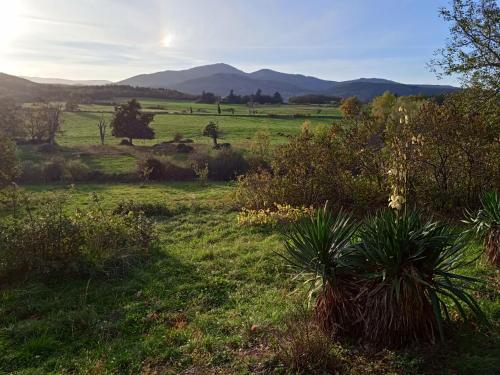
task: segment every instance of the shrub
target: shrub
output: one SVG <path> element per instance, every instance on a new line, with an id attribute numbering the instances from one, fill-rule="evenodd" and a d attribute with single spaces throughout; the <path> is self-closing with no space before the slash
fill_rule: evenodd
<path id="1" fill-rule="evenodd" d="M 161 181 L 166 179 L 166 171 L 165 164 L 159 159 L 153 157 L 149 157 L 144 159 L 139 160 L 137 166 L 137 170 L 142 179 L 146 181 L 150 180 L 155 181 Z"/>
<path id="2" fill-rule="evenodd" d="M 63 212 L 61 201 L 57 197 L 42 207 L 36 215 L 32 214 L 26 216 L 21 219 L 17 218 L 6 220 L 0 224 L 0 278 L 5 279 L 17 278 L 29 274 L 42 274 L 65 273 L 73 271 L 80 260 L 81 254 L 80 250 L 84 240 L 78 225 L 68 215 Z"/>
<path id="3" fill-rule="evenodd" d="M 249 165 L 241 153 L 231 150 L 221 150 L 208 162 L 210 179 L 225 181 L 234 179 L 238 176 L 243 174 L 248 171 Z"/>
<path id="4" fill-rule="evenodd" d="M 132 200 L 128 200 L 119 202 L 113 210 L 113 214 L 120 215 L 128 215 L 129 213 L 133 213 L 137 214 L 141 213 L 148 217 L 153 216 L 171 216 L 172 214 L 170 210 L 163 204 L 159 203 L 141 202 L 137 202 Z"/>
<path id="5" fill-rule="evenodd" d="M 443 323 L 450 319 L 448 302 L 452 302 L 463 318 L 468 319 L 463 306 L 468 306 L 479 321 L 484 322 L 485 318 L 474 298 L 469 292 L 475 286 L 477 279 L 455 273 L 465 262 L 465 244 L 455 232 L 446 225 L 433 221 L 423 221 L 416 212 L 395 213 L 386 209 L 367 221 L 359 233 L 360 243 L 355 245 L 357 261 L 353 263 L 364 280 L 366 287 L 358 298 L 362 301 L 364 322 L 364 340 L 394 347 L 420 341 L 434 342 L 436 337 L 444 337 Z"/>
<path id="6" fill-rule="evenodd" d="M 177 131 L 174 135 L 173 140 L 174 143 L 180 142 L 184 137 L 184 135 L 182 133 L 178 132 Z"/>
<path id="7" fill-rule="evenodd" d="M 91 169 L 84 163 L 80 160 L 74 159 L 76 160 L 72 160 L 66 161 L 65 166 L 68 175 L 72 182 L 77 182 L 88 181 L 92 173 Z"/>
<path id="8" fill-rule="evenodd" d="M 194 149 L 193 147 L 188 145 L 184 143 L 178 143 L 180 144 L 176 145 L 176 152 L 181 153 L 189 153 L 193 151 Z"/>
<path id="9" fill-rule="evenodd" d="M 8 184 L 13 181 L 18 174 L 18 162 L 15 151 L 15 145 L 7 138 L 0 132 L 0 188 Z"/>
<path id="10" fill-rule="evenodd" d="M 100 209 L 96 199 L 92 208 L 86 212 L 78 211 L 74 214 L 67 213 L 65 202 L 69 197 L 65 195 L 53 194 L 35 211 L 26 204 L 26 214 L 16 216 L 0 221 L 0 280 L 4 281 L 32 275 L 46 276 L 89 271 L 89 266 L 95 271 L 113 272 L 124 269 L 138 259 L 142 258 L 156 241 L 155 226 L 142 213 L 130 212 L 125 215 L 117 215 Z"/>
<path id="11" fill-rule="evenodd" d="M 273 225 L 293 223 L 305 217 L 312 215 L 314 211 L 312 207 L 293 207 L 289 205 L 285 205 L 275 204 L 275 210 L 267 209 L 254 210 L 243 208 L 237 217 L 238 224 L 243 225 Z"/>
<path id="12" fill-rule="evenodd" d="M 65 177 L 66 173 L 65 163 L 63 159 L 53 159 L 45 163 L 44 163 L 42 171 L 45 182 L 56 182 L 63 181 Z"/>
<path id="13" fill-rule="evenodd" d="M 48 154 L 56 152 L 58 148 L 56 147 L 58 146 L 54 145 L 48 143 L 46 144 L 42 144 L 37 147 L 37 151 L 41 153 L 48 153 Z"/>
<path id="14" fill-rule="evenodd" d="M 495 266 L 500 267 L 500 199 L 498 194 L 496 191 L 483 194 L 481 198 L 481 209 L 476 213 L 467 212 L 467 219 L 465 222 L 471 227 L 469 231 L 474 237 L 482 239 L 484 242 L 487 256 L 490 262 Z"/>
<path id="15" fill-rule="evenodd" d="M 21 171 L 18 181 L 24 183 L 39 183 L 44 181 L 43 165 L 32 161 L 28 160 L 22 162 L 20 167 Z"/>
<path id="16" fill-rule="evenodd" d="M 341 361 L 336 352 L 335 347 L 331 339 L 311 318 L 307 312 L 300 311 L 294 314 L 285 321 L 285 329 L 276 334 L 277 352 L 277 357 L 287 370 L 294 374 L 332 374 L 337 373 L 341 366 Z"/>

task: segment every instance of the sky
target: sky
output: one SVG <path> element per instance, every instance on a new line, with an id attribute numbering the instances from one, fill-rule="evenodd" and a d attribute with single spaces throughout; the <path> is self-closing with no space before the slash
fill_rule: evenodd
<path id="1" fill-rule="evenodd" d="M 444 46 L 449 27 L 438 15 L 439 7 L 447 5 L 448 0 L 150 0 L 0 0 L 0 72 L 17 75 L 73 79 L 103 79 L 117 81 L 137 74 L 168 70 L 185 69 L 200 65 L 223 62 L 248 72 L 266 68 L 291 73 L 298 73 L 337 81 L 368 77 L 386 78 L 405 83 L 457 84 L 456 78 L 448 77 L 439 81 L 427 66 L 435 50 Z"/>

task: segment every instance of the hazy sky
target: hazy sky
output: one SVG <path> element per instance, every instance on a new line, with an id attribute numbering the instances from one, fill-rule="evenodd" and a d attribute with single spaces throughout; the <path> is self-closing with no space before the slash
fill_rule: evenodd
<path id="1" fill-rule="evenodd" d="M 77 79 L 99 79 L 120 80 L 136 74 L 171 69 L 183 69 L 203 64 L 225 62 L 247 71 L 268 68 L 293 73 L 299 73 L 335 80 L 344 80 L 362 77 L 382 77 L 408 83 L 457 83 L 454 79 L 437 80 L 426 66 L 435 49 L 442 47 L 448 34 L 448 25 L 438 17 L 438 8 L 448 3 L 444 0 L 202 0 L 0 0 L 0 70 L 9 74 Z"/>

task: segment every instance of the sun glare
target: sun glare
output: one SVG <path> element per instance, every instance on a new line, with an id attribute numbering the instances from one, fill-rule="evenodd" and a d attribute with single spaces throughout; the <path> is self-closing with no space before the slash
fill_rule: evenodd
<path id="1" fill-rule="evenodd" d="M 2 9 L 0 13 L 0 48 L 5 48 L 9 46 L 14 40 L 19 33 L 21 28 L 21 24 L 20 11 L 19 3 L 15 1 L 6 1 L 1 3 Z"/>
<path id="2" fill-rule="evenodd" d="M 162 39 L 162 46 L 167 48 L 173 46 L 173 43 L 175 38 L 173 34 L 171 33 L 165 33 Z"/>

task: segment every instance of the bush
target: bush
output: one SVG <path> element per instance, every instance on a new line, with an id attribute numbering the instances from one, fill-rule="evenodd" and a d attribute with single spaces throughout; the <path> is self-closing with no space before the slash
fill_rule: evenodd
<path id="1" fill-rule="evenodd" d="M 267 209 L 253 210 L 244 208 L 238 215 L 237 218 L 238 224 L 243 225 L 282 225 L 296 222 L 304 217 L 311 216 L 314 211 L 312 207 L 293 207 L 289 205 L 285 205 L 275 204 L 275 209 Z"/>
<path id="2" fill-rule="evenodd" d="M 176 152 L 181 153 L 189 153 L 193 151 L 194 149 L 193 147 L 188 145 L 184 143 L 178 143 L 180 144 L 176 145 Z"/>
<path id="3" fill-rule="evenodd" d="M 66 273 L 74 271 L 81 260 L 81 249 L 84 239 L 78 225 L 67 215 L 63 213 L 61 200 L 54 199 L 49 203 L 44 205 L 37 215 L 29 215 L 21 219 L 16 218 L 0 223 L 0 279 L 12 279 L 31 274 L 40 274 L 44 275 L 56 273 Z"/>
<path id="4" fill-rule="evenodd" d="M 80 160 L 70 160 L 65 162 L 65 166 L 67 174 L 70 180 L 74 182 L 79 182 L 88 181 L 92 173 L 91 169 L 84 163 Z"/>
<path id="5" fill-rule="evenodd" d="M 41 164 L 33 162 L 33 161 L 28 160 L 21 163 L 21 173 L 18 179 L 19 182 L 24 183 L 39 183 L 44 182 L 44 178 L 43 167 Z"/>
<path id="6" fill-rule="evenodd" d="M 16 156 L 15 145 L 7 138 L 0 132 L 0 188 L 12 182 L 18 174 L 18 161 Z"/>
<path id="7" fill-rule="evenodd" d="M 55 153 L 58 149 L 59 148 L 55 145 L 50 144 L 46 143 L 48 144 L 42 144 L 37 147 L 37 151 L 41 153 Z"/>
<path id="8" fill-rule="evenodd" d="M 337 354 L 333 343 L 330 336 L 325 333 L 305 311 L 301 311 L 294 314 L 285 321 L 285 329 L 276 334 L 277 352 L 277 356 L 279 360 L 287 370 L 294 374 L 337 374 L 341 367 L 341 360 Z"/>
<path id="9" fill-rule="evenodd" d="M 62 159 L 53 159 L 43 164 L 42 170 L 43 176 L 45 182 L 56 182 L 63 181 L 66 175 L 65 161 Z"/>
<path id="10" fill-rule="evenodd" d="M 241 153 L 231 150 L 221 150 L 216 155 L 216 156 L 208 161 L 209 173 L 210 178 L 215 180 L 226 181 L 234 179 L 238 176 L 243 174 L 248 171 L 249 167 L 248 163 Z"/>
<path id="11" fill-rule="evenodd" d="M 153 223 L 141 213 L 130 212 L 125 215 L 117 215 L 100 209 L 95 203 L 89 211 L 69 214 L 65 205 L 68 195 L 53 194 L 34 212 L 31 207 L 25 206 L 27 213 L 0 221 L 0 280 L 5 281 L 28 276 L 49 276 L 72 273 L 103 271 L 107 273 L 125 269 L 136 260 L 146 255 L 151 247 L 156 241 L 156 235 Z"/>
<path id="12" fill-rule="evenodd" d="M 166 179 L 166 171 L 165 164 L 159 159 L 152 157 L 147 157 L 149 158 L 139 160 L 137 169 L 139 174 L 143 180 L 148 181 L 148 180 L 157 181 L 161 181 Z"/>

